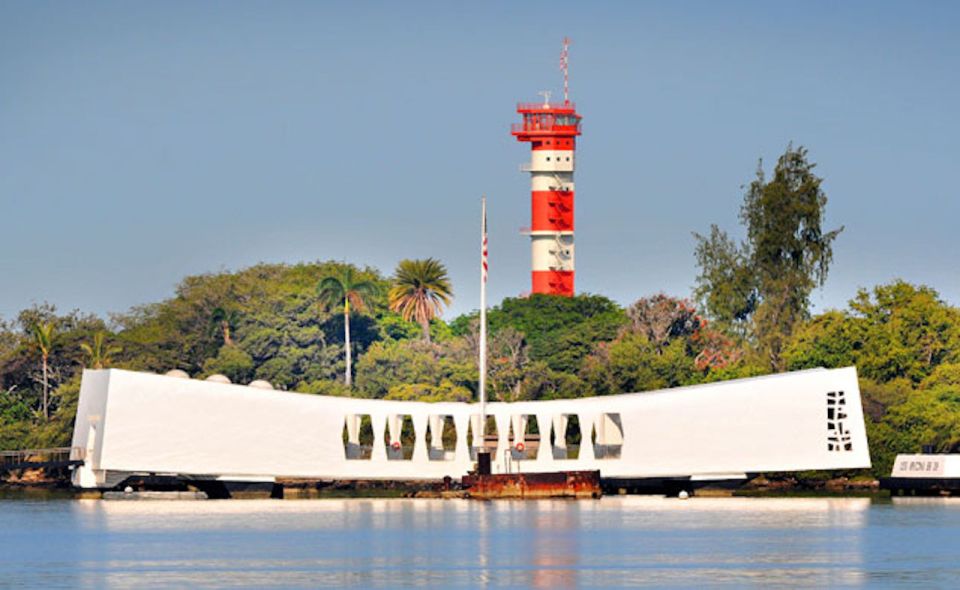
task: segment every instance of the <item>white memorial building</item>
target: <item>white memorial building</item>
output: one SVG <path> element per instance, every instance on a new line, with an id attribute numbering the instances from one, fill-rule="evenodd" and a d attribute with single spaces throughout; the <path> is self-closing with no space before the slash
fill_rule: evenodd
<path id="1" fill-rule="evenodd" d="M 114 487 L 130 476 L 162 475 L 194 480 L 269 482 L 281 477 L 326 480 L 437 480 L 449 476 L 457 479 L 473 468 L 480 445 L 480 404 L 392 401 L 299 394 L 249 386 L 113 369 L 84 371 L 72 446 L 84 449 L 85 463 L 74 471 L 74 485 L 86 488 Z M 821 369 L 658 391 L 576 399 L 487 404 L 486 448 L 493 453 L 493 473 L 599 470 L 602 478 L 622 479 L 689 477 L 693 480 L 739 479 L 751 473 L 870 467 L 870 461 L 856 370 L 852 368 Z"/>

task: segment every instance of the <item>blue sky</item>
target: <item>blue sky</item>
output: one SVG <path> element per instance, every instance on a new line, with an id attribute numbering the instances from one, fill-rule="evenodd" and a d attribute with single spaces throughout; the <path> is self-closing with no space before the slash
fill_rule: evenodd
<path id="1" fill-rule="evenodd" d="M 53 3 L 0 1 L 0 318 L 38 301 L 105 314 L 171 296 L 176 283 L 187 274 L 239 268 L 259 262 L 339 259 L 372 265 L 389 274 L 400 258 L 436 256 L 449 266 L 457 296 L 448 318 L 477 307 L 479 195 L 490 198 L 491 302 L 529 290 L 529 245 L 518 229 L 529 224 L 529 180 L 517 167 L 529 153 L 507 133 L 517 100 L 536 100 L 539 89 L 559 90 L 558 55 L 562 36 L 570 35 L 571 92 L 584 119 L 577 169 L 577 290 L 602 293 L 623 303 L 660 291 L 687 296 L 695 280 L 692 231 L 707 232 L 712 222 L 742 236 L 736 218 L 745 184 L 762 156 L 769 167 L 790 141 L 808 147 L 829 196 L 826 227 L 844 226 L 827 286 L 813 297 L 817 309 L 842 306 L 857 290 L 899 277 L 933 286 L 950 302 L 960 303 L 957 166 L 960 45 L 960 5 L 946 2 L 595 2 L 366 3 L 362 2 L 180 2 Z"/>

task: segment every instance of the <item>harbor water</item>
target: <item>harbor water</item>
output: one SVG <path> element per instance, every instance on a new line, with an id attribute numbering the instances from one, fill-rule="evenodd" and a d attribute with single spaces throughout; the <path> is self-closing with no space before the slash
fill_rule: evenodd
<path id="1" fill-rule="evenodd" d="M 692 498 L 688 500 L 633 496 L 618 496 L 586 501 L 494 501 L 398 499 L 260 500 L 236 501 L 123 501 L 48 499 L 0 500 L 0 585 L 18 587 L 144 588 L 149 587 L 331 587 L 388 588 L 405 587 L 550 588 L 744 586 L 892 586 L 949 587 L 960 581 L 960 499 L 897 499 L 881 502 L 863 498 Z"/>

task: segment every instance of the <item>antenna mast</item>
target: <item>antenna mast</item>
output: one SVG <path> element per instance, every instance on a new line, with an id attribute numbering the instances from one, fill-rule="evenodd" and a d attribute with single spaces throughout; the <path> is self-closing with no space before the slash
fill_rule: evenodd
<path id="1" fill-rule="evenodd" d="M 569 79 L 568 56 L 568 50 L 570 43 L 570 39 L 564 36 L 562 50 L 560 56 L 560 69 L 563 73 L 564 97 L 564 103 L 569 105 Z"/>

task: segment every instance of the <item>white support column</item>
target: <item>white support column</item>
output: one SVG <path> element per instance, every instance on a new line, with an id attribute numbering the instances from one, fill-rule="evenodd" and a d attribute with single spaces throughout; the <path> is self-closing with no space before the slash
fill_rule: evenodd
<path id="1" fill-rule="evenodd" d="M 416 440 L 412 459 L 415 461 L 427 462 L 429 460 L 425 436 L 428 421 L 428 417 L 421 413 L 414 413 L 412 417 Z"/>
<path id="2" fill-rule="evenodd" d="M 513 437 L 512 448 L 515 448 L 517 444 L 524 439 L 523 415 L 519 414 L 512 414 L 510 417 L 510 423 Z"/>
<path id="3" fill-rule="evenodd" d="M 385 453 L 388 459 L 403 459 L 403 452 L 402 447 L 397 450 L 393 450 L 393 442 L 401 440 L 402 424 L 402 416 L 395 414 L 391 414 L 386 417 L 387 430 L 389 437 L 389 444 L 386 440 L 386 436 L 384 441 L 385 447 Z"/>
<path id="4" fill-rule="evenodd" d="M 471 414 L 469 417 L 470 430 L 473 438 L 472 445 L 474 449 L 482 449 L 483 445 L 483 438 L 481 426 L 481 414 Z"/>
<path id="5" fill-rule="evenodd" d="M 498 433 L 498 446 L 494 456 L 492 458 L 492 462 L 494 466 L 493 471 L 497 473 L 499 465 L 499 472 L 504 472 L 503 463 L 505 450 L 509 449 L 509 434 L 510 418 L 509 414 L 505 413 L 506 410 L 501 407 L 495 415 L 495 419 Z"/>
<path id="6" fill-rule="evenodd" d="M 553 421 L 551 415 L 545 413 L 543 414 L 537 414 L 537 422 L 540 433 L 540 445 L 536 460 L 537 466 L 554 462 L 552 447 L 550 441 L 550 436 Z"/>
<path id="7" fill-rule="evenodd" d="M 445 416 L 431 414 L 429 417 L 429 426 L 431 437 L 430 447 L 432 450 L 443 451 L 443 446 L 442 435 Z"/>
<path id="8" fill-rule="evenodd" d="M 606 414 L 598 414 L 595 425 L 596 435 L 596 444 L 602 446 L 607 445 L 607 425 L 608 419 Z"/>
<path id="9" fill-rule="evenodd" d="M 347 432 L 347 442 L 345 446 L 345 459 L 355 459 L 359 457 L 359 442 L 360 416 L 353 414 L 347 414 L 345 417 L 345 425 Z"/>
<path id="10" fill-rule="evenodd" d="M 567 455 L 566 434 L 568 419 L 565 414 L 557 414 L 552 417 L 553 429 L 555 440 L 555 446 L 560 459 L 566 459 Z"/>
<path id="11" fill-rule="evenodd" d="M 373 430 L 373 447 L 371 456 L 371 460 L 375 462 L 387 462 L 387 457 L 384 436 L 386 421 L 386 417 L 382 414 L 371 414 L 371 422 Z"/>
<path id="12" fill-rule="evenodd" d="M 396 414 L 392 414 L 387 417 L 387 428 L 389 435 L 391 446 L 394 441 L 399 441 L 401 432 L 401 416 Z"/>
<path id="13" fill-rule="evenodd" d="M 579 416 L 580 421 L 581 443 L 578 457 L 580 460 L 591 461 L 595 460 L 595 455 L 592 440 L 592 436 L 593 428 L 596 422 L 597 414 L 587 414 L 581 413 Z"/>
<path id="14" fill-rule="evenodd" d="M 470 416 L 463 414 L 455 414 L 453 418 L 457 436 L 455 450 L 455 460 L 459 463 L 468 463 L 472 461 L 469 448 L 467 442 L 467 433 Z"/>
<path id="15" fill-rule="evenodd" d="M 348 443 L 354 445 L 359 445 L 359 437 L 361 416 L 354 414 L 347 414 L 345 419 L 348 435 Z"/>

